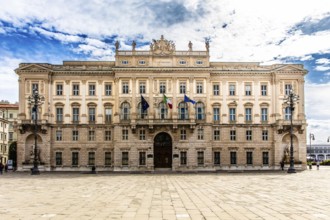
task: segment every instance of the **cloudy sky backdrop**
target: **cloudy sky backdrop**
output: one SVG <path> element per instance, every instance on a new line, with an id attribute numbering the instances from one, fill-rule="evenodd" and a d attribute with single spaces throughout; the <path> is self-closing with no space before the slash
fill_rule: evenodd
<path id="1" fill-rule="evenodd" d="M 42 62 L 56 64 L 61 64 L 63 60 L 114 60 L 114 41 L 121 41 L 121 49 L 131 48 L 131 43 L 134 39 L 137 43 L 137 49 L 147 49 L 152 39 L 159 39 L 162 34 L 169 40 L 173 40 L 178 50 L 185 50 L 189 41 L 192 41 L 194 50 L 205 50 L 204 43 L 205 39 L 210 39 L 211 61 L 257 61 L 265 64 L 280 63 L 302 63 L 309 72 L 305 79 L 306 111 L 309 126 L 307 131 L 313 133 L 317 139 L 312 143 L 325 143 L 330 134 L 330 0 L 278 0 L 274 1 L 256 0 L 76 0 L 10 0 L 0 0 L 0 98 L 14 102 L 18 101 L 18 88 L 17 77 L 13 70 L 22 62 Z"/>

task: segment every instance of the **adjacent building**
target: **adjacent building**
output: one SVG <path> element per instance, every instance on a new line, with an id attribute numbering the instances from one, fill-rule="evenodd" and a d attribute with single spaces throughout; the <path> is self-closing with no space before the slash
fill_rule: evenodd
<path id="1" fill-rule="evenodd" d="M 15 125 L 18 113 L 18 104 L 11 104 L 7 101 L 0 101 L 0 159 L 3 164 L 6 164 L 9 158 L 9 149 L 12 143 L 16 142 L 17 140 L 17 135 L 15 131 L 14 126 Z"/>
<path id="2" fill-rule="evenodd" d="M 186 50 L 176 50 L 175 44 L 162 36 L 159 40 L 153 40 L 149 50 L 142 51 L 136 50 L 134 40 L 131 50 L 121 50 L 117 41 L 115 61 L 65 61 L 60 65 L 41 63 L 23 63 L 15 70 L 19 77 L 18 163 L 18 170 L 28 170 L 32 167 L 34 146 L 33 123 L 33 106 L 28 100 L 35 89 L 44 97 L 45 101 L 38 109 L 38 154 L 41 170 L 62 171 L 83 171 L 95 166 L 98 171 L 152 171 L 156 170 L 191 171 L 245 170 L 269 170 L 278 169 L 281 160 L 286 159 L 290 141 L 290 109 L 284 100 L 291 90 L 300 96 L 300 101 L 296 105 L 292 116 L 294 128 L 293 133 L 295 168 L 306 169 L 306 122 L 304 104 L 304 76 L 308 73 L 301 64 L 285 64 L 261 65 L 256 62 L 210 62 L 209 51 L 209 43 L 205 42 L 205 50 L 195 52 L 190 41 Z"/>
<path id="3" fill-rule="evenodd" d="M 312 159 L 313 160 L 323 161 L 326 160 L 330 160 L 330 145 L 328 144 L 314 144 L 312 145 L 308 145 L 307 148 L 307 154 L 308 158 Z"/>

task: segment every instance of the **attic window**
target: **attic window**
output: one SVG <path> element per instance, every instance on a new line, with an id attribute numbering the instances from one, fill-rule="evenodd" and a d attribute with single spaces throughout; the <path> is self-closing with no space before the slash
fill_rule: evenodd
<path id="1" fill-rule="evenodd" d="M 145 63 L 145 60 L 139 60 L 139 65 L 145 65 L 146 61 Z"/>
<path id="2" fill-rule="evenodd" d="M 186 61 L 184 60 L 180 60 L 179 63 L 181 65 L 185 65 L 186 63 Z"/>
<path id="3" fill-rule="evenodd" d="M 203 61 L 201 60 L 197 60 L 196 63 L 198 65 L 202 65 L 203 63 Z"/>
<path id="4" fill-rule="evenodd" d="M 128 60 L 123 60 L 120 62 L 124 65 L 127 65 L 128 64 Z"/>

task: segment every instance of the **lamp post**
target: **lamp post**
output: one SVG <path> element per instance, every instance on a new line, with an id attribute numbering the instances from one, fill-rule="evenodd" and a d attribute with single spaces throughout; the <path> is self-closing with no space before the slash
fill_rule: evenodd
<path id="1" fill-rule="evenodd" d="M 38 167 L 38 160 L 39 162 L 38 153 L 37 139 L 38 125 L 38 106 L 42 104 L 44 100 L 44 97 L 40 95 L 39 96 L 38 90 L 39 89 L 35 88 L 32 95 L 28 97 L 28 102 L 33 105 L 32 111 L 34 114 L 34 138 L 35 144 L 34 149 L 34 153 L 33 168 L 31 168 L 31 175 L 39 175 L 40 173 Z"/>
<path id="2" fill-rule="evenodd" d="M 290 166 L 287 172 L 290 173 L 296 173 L 294 166 L 294 159 L 293 142 L 293 118 L 294 104 L 299 100 L 299 96 L 293 93 L 293 91 L 291 88 L 289 95 L 285 98 L 285 102 L 290 108 Z"/>
<path id="3" fill-rule="evenodd" d="M 310 133 L 309 135 L 310 143 L 309 158 L 310 160 L 311 158 L 311 154 L 312 148 L 311 144 L 312 140 L 315 140 L 315 138 L 314 134 Z"/>

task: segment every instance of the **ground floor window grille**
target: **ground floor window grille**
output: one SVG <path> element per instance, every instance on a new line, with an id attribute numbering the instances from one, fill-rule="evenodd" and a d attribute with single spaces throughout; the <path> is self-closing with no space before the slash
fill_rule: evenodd
<path id="1" fill-rule="evenodd" d="M 61 166 L 62 164 L 62 152 L 56 152 L 56 157 L 55 155 L 56 159 L 56 166 Z"/>
<path id="2" fill-rule="evenodd" d="M 89 152 L 88 157 L 88 165 L 93 166 L 95 165 L 95 152 Z"/>
<path id="3" fill-rule="evenodd" d="M 198 163 L 199 166 L 204 165 L 204 151 L 198 151 L 197 159 Z"/>
<path id="4" fill-rule="evenodd" d="M 146 152 L 139 152 L 139 165 L 146 165 Z"/>
<path id="5" fill-rule="evenodd" d="M 269 152 L 263 152 L 262 156 L 263 154 L 263 159 L 262 157 L 263 161 L 263 165 L 268 165 L 269 163 Z"/>
<path id="6" fill-rule="evenodd" d="M 111 164 L 111 152 L 105 152 L 105 166 L 110 166 Z"/>
<path id="7" fill-rule="evenodd" d="M 236 156 L 236 152 L 230 152 L 230 164 L 232 165 L 236 165 L 237 162 L 235 161 L 237 160 Z"/>
<path id="8" fill-rule="evenodd" d="M 253 152 L 246 152 L 246 162 L 248 165 L 252 165 L 253 163 Z"/>
<path id="9" fill-rule="evenodd" d="M 180 153 L 180 165 L 187 165 L 187 152 L 183 151 L 181 152 Z"/>
<path id="10" fill-rule="evenodd" d="M 78 166 L 79 164 L 79 152 L 72 152 L 72 166 Z"/>
<path id="11" fill-rule="evenodd" d="M 122 165 L 124 166 L 128 166 L 129 155 L 128 152 L 122 152 Z"/>
<path id="12" fill-rule="evenodd" d="M 220 152 L 214 152 L 214 165 L 220 165 Z"/>

